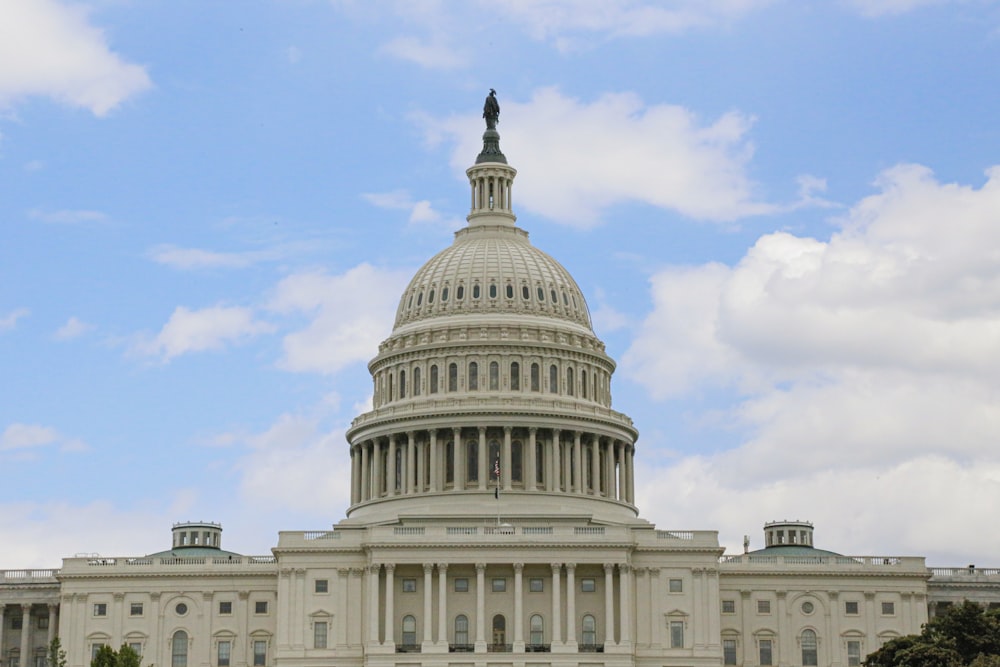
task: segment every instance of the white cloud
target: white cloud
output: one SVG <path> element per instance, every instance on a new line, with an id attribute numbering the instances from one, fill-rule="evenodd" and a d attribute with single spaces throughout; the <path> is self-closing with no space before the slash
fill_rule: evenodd
<path id="1" fill-rule="evenodd" d="M 73 452 L 88 451 L 89 447 L 82 441 L 66 437 L 53 428 L 36 424 L 13 423 L 8 425 L 0 435 L 0 452 L 6 451 L 10 452 L 34 450 L 47 446 L 58 445 L 60 452 Z"/>
<path id="2" fill-rule="evenodd" d="M 312 319 L 305 328 L 287 335 L 284 340 L 284 355 L 280 365 L 291 371 L 333 373 L 354 362 L 366 361 L 376 354 L 378 342 L 386 336 L 399 297 L 409 276 L 408 272 L 382 270 L 363 263 L 340 275 L 332 276 L 322 272 L 296 274 L 282 280 L 276 288 L 268 308 L 281 313 L 305 313 Z"/>
<path id="3" fill-rule="evenodd" d="M 175 309 L 167 323 L 155 337 L 140 340 L 132 348 L 133 353 L 157 356 L 166 361 L 186 353 L 222 349 L 229 344 L 274 331 L 275 327 L 267 322 L 255 320 L 252 309 L 241 307 L 216 306 L 193 311 L 180 305 Z"/>
<path id="4" fill-rule="evenodd" d="M 469 61 L 462 53 L 446 43 L 440 38 L 423 39 L 411 36 L 402 36 L 383 44 L 380 50 L 387 55 L 411 62 L 423 67 L 431 69 L 454 69 L 469 65 Z"/>
<path id="5" fill-rule="evenodd" d="M 245 268 L 259 261 L 274 258 L 274 253 L 262 251 L 244 252 L 221 252 L 195 248 L 183 248 L 168 244 L 164 244 L 152 248 L 147 255 L 154 261 L 178 269 L 185 270 L 209 268 Z"/>
<path id="6" fill-rule="evenodd" d="M 568 225 L 586 227 L 599 224 L 603 211 L 618 203 L 637 202 L 675 211 L 692 218 L 716 221 L 730 221 L 741 217 L 775 211 L 780 207 L 762 202 L 745 170 L 754 149 L 746 137 L 753 119 L 733 111 L 705 125 L 690 111 L 677 105 L 648 105 L 632 93 L 605 94 L 591 103 L 568 97 L 553 87 L 537 90 L 528 102 L 505 101 L 501 103 L 501 146 L 507 155 L 514 156 L 521 176 L 515 189 L 514 205 Z M 463 174 L 471 157 L 480 152 L 482 121 L 476 114 L 439 119 L 417 118 L 424 126 L 426 138 L 432 145 L 444 139 L 454 142 L 451 165 Z"/>
<path id="7" fill-rule="evenodd" d="M 150 80 L 144 68 L 124 61 L 110 49 L 102 31 L 89 23 L 86 10 L 79 6 L 70 6 L 54 0 L 19 0 L 0 4 L 0 107 L 29 96 L 43 95 L 73 106 L 86 108 L 101 117 L 129 97 L 150 87 Z"/>
<path id="8" fill-rule="evenodd" d="M 847 4 L 863 16 L 871 18 L 900 15 L 924 7 L 950 2 L 953 0 L 846 0 Z"/>
<path id="9" fill-rule="evenodd" d="M 897 537 L 899 548 L 963 560 L 973 553 L 991 553 L 999 544 L 974 526 L 987 521 L 1000 498 L 1000 411 L 996 408 L 1000 384 L 1000 167 L 991 169 L 982 188 L 938 182 L 927 168 L 902 164 L 880 175 L 877 193 L 851 207 L 828 242 L 777 232 L 761 237 L 736 266 L 709 265 L 664 269 L 651 279 L 653 307 L 622 360 L 622 372 L 643 384 L 654 398 L 688 395 L 700 388 L 729 387 L 737 396 L 724 413 L 725 427 L 739 434 L 741 445 L 712 457 L 689 457 L 655 471 L 658 488 L 673 488 L 663 480 L 683 481 L 675 506 L 686 507 L 692 520 L 719 522 L 726 529 L 747 532 L 766 520 L 791 516 L 829 520 L 830 529 L 850 518 L 839 537 L 854 545 L 888 548 Z M 707 494 L 731 500 L 721 506 L 764 508 L 771 516 L 703 516 Z M 887 526 L 918 524 L 927 532 L 902 535 Z M 658 500 L 648 497 L 642 506 L 656 507 Z"/>
<path id="10" fill-rule="evenodd" d="M 456 219 L 445 219 L 440 212 L 435 209 L 429 200 L 414 200 L 407 191 L 399 190 L 383 193 L 366 193 L 361 196 L 375 207 L 391 210 L 400 210 L 409 212 L 408 223 L 416 224 L 444 225 L 451 229 L 456 229 L 461 226 L 462 222 Z"/>
<path id="11" fill-rule="evenodd" d="M 85 334 L 94 329 L 94 325 L 85 322 L 72 315 L 54 334 L 54 338 L 61 341 L 70 340 Z"/>
<path id="12" fill-rule="evenodd" d="M 43 222 L 57 224 L 67 224 L 102 223 L 108 221 L 108 216 L 102 212 L 93 210 L 62 210 L 48 211 L 40 209 L 33 209 L 28 212 L 29 217 Z"/>
<path id="13" fill-rule="evenodd" d="M 1 317 L 0 318 L 0 332 L 11 330 L 15 328 L 19 320 L 29 315 L 30 311 L 26 308 L 18 308 Z"/>

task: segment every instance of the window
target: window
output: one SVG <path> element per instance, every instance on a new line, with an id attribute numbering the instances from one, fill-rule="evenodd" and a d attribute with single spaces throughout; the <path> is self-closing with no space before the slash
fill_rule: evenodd
<path id="1" fill-rule="evenodd" d="M 180 630 L 173 634 L 171 645 L 171 667 L 187 667 L 188 647 L 188 637 L 186 631 Z"/>
<path id="2" fill-rule="evenodd" d="M 182 616 L 186 615 L 188 611 L 188 607 L 185 603 L 181 602 L 175 606 L 175 611 L 178 616 Z"/>
<path id="3" fill-rule="evenodd" d="M 475 299 L 479 299 L 481 294 L 480 287 L 480 286 L 477 282 L 473 287 L 472 294 L 472 298 Z"/>
<path id="4" fill-rule="evenodd" d="M 525 300 L 530 300 L 530 291 L 527 285 L 522 285 L 522 298 Z"/>
<path id="5" fill-rule="evenodd" d="M 588 391 L 587 374 L 585 370 L 581 370 L 580 376 L 581 380 L 581 395 L 584 399 L 588 397 Z"/>
<path id="6" fill-rule="evenodd" d="M 454 441 L 448 441 L 446 445 L 445 454 L 446 463 L 445 478 L 446 483 L 454 483 L 454 456 L 455 452 L 454 447 Z"/>
<path id="7" fill-rule="evenodd" d="M 405 615 L 402 620 L 402 645 L 405 647 L 414 646 L 417 644 L 416 637 L 416 628 L 415 617 L 411 615 Z"/>
<path id="8" fill-rule="evenodd" d="M 494 300 L 497 296 L 497 287 L 495 283 L 491 283 L 489 286 L 489 297 Z"/>
<path id="9" fill-rule="evenodd" d="M 471 482 L 477 482 L 479 477 L 478 450 L 478 443 L 474 441 L 468 441 L 466 446 L 467 450 L 466 455 L 467 468 L 466 475 L 466 481 Z"/>
<path id="10" fill-rule="evenodd" d="M 93 606 L 93 615 L 96 617 L 103 617 L 107 615 L 107 603 L 95 603 Z M 18 628 L 21 627 L 19 623 Z"/>
<path id="11" fill-rule="evenodd" d="M 567 394 L 572 397 L 574 394 L 575 381 L 574 376 L 574 371 L 572 368 L 568 368 L 566 372 L 567 390 Z"/>
<path id="12" fill-rule="evenodd" d="M 735 614 L 736 610 L 736 605 L 735 600 L 722 600 L 722 614 Z"/>
<path id="13" fill-rule="evenodd" d="M 231 641 L 227 640 L 220 640 L 217 645 L 217 667 L 229 667 L 230 663 L 231 649 Z"/>
<path id="14" fill-rule="evenodd" d="M 432 304 L 434 302 L 435 294 L 435 290 L 431 289 L 428 294 L 428 304 Z"/>
<path id="15" fill-rule="evenodd" d="M 724 665 L 737 665 L 737 643 L 736 639 L 723 639 L 723 645 Z"/>
<path id="16" fill-rule="evenodd" d="M 492 592 L 506 592 L 506 578 L 493 578 L 491 584 Z"/>
<path id="17" fill-rule="evenodd" d="M 859 615 L 859 603 L 856 601 L 845 601 L 845 615 Z"/>
<path id="18" fill-rule="evenodd" d="M 499 366 L 498 362 L 494 361 L 489 363 L 489 389 L 493 391 L 499 390 Z"/>
<path id="19" fill-rule="evenodd" d="M 539 286 L 537 288 L 537 297 L 540 302 L 544 302 L 545 298 L 543 287 Z"/>
<path id="20" fill-rule="evenodd" d="M 23 617 L 19 614 L 11 617 L 11 629 L 20 630 L 23 626 Z M 95 616 L 99 614 L 96 613 L 96 604 L 95 607 Z"/>
<path id="21" fill-rule="evenodd" d="M 683 621 L 670 621 L 670 642 L 671 648 L 684 648 L 684 625 Z"/>
<path id="22" fill-rule="evenodd" d="M 771 639 L 761 639 L 758 641 L 759 655 L 759 664 L 764 667 L 773 665 L 773 644 Z"/>
<path id="23" fill-rule="evenodd" d="M 267 649 L 267 642 L 264 640 L 255 640 L 253 643 L 253 667 L 263 667 L 266 665 Z"/>
<path id="24" fill-rule="evenodd" d="M 555 365 L 551 365 L 549 371 L 549 389 L 550 393 L 558 393 L 558 370 Z"/>
<path id="25" fill-rule="evenodd" d="M 516 440 L 511 443 L 511 468 L 510 477 L 513 482 L 523 482 L 522 455 L 523 447 L 521 441 Z"/>
<path id="26" fill-rule="evenodd" d="M 514 295 L 514 289 L 512 285 L 511 284 L 507 284 L 505 288 L 505 293 L 507 298 L 509 299 L 513 299 Z"/>
<path id="27" fill-rule="evenodd" d="M 530 369 L 530 387 L 531 391 L 536 392 L 540 391 L 540 366 L 536 363 L 532 363 Z"/>
<path id="28" fill-rule="evenodd" d="M 91 645 L 91 660 L 95 659 L 100 651 L 106 644 L 100 643 L 95 643 Z M 19 661 L 15 661 L 12 657 L 11 663 L 13 665 L 17 665 Z M 19 649 L 18 651 L 18 659 L 19 657 Z M 12 651 L 12 655 L 13 657 L 13 650 Z"/>
<path id="29" fill-rule="evenodd" d="M 529 643 L 532 645 L 540 645 L 544 643 L 544 623 L 541 615 L 535 614 L 530 617 L 529 622 Z"/>
<path id="30" fill-rule="evenodd" d="M 529 578 L 529 592 L 544 592 L 544 578 Z"/>
<path id="31" fill-rule="evenodd" d="M 802 663 L 803 667 L 816 667 L 818 663 L 817 640 L 815 631 L 808 629 L 803 631 L 800 640 Z"/>
<path id="32" fill-rule="evenodd" d="M 464 285 L 459 285 L 457 288 L 456 295 L 456 299 L 460 301 L 464 299 Z"/>
<path id="33" fill-rule="evenodd" d="M 894 602 L 881 602 L 881 611 L 882 615 L 887 616 L 891 616 L 895 614 Z"/>
<path id="34" fill-rule="evenodd" d="M 478 364 L 475 362 L 470 362 L 468 366 L 468 389 L 471 391 L 478 390 Z"/>
<path id="35" fill-rule="evenodd" d="M 596 591 L 596 579 L 587 577 L 589 578 L 581 578 L 581 592 L 587 593 Z"/>
<path id="36" fill-rule="evenodd" d="M 544 444 L 541 442 L 536 442 L 535 455 L 535 477 L 536 484 L 544 484 L 545 454 Z"/>
<path id="37" fill-rule="evenodd" d="M 400 370 L 399 375 L 399 398 L 401 399 L 406 397 L 406 370 Z"/>
<path id="38" fill-rule="evenodd" d="M 459 615 L 455 617 L 454 630 L 454 643 L 458 645 L 468 645 L 468 618 L 464 615 Z"/>
<path id="39" fill-rule="evenodd" d="M 506 642 L 506 621 L 505 616 L 498 614 L 492 618 L 492 643 L 495 648 L 502 650 L 510 650 L 505 648 Z"/>
<path id="40" fill-rule="evenodd" d="M 438 393 L 438 365 L 431 365 L 430 370 L 430 376 L 429 393 L 433 394 Z"/>
<path id="41" fill-rule="evenodd" d="M 413 387 L 412 394 L 415 396 L 419 396 L 421 393 L 421 368 L 418 367 L 413 369 Z"/>
<path id="42" fill-rule="evenodd" d="M 861 642 L 858 640 L 847 640 L 847 663 L 848 667 L 860 667 L 861 663 Z"/>
<path id="43" fill-rule="evenodd" d="M 405 593 L 415 593 L 417 586 L 417 580 L 414 578 L 404 578 L 402 581 L 402 591 Z"/>
<path id="44" fill-rule="evenodd" d="M 255 614 L 267 614 L 268 610 L 268 602 L 259 600 L 260 601 L 255 601 Z"/>
<path id="45" fill-rule="evenodd" d="M 449 297 L 449 289 L 447 286 L 442 289 L 441 294 L 441 301 L 443 302 L 447 302 Z"/>
<path id="46" fill-rule="evenodd" d="M 593 646 L 597 644 L 596 633 L 596 621 L 594 616 L 586 613 L 583 617 L 581 626 L 582 628 L 581 644 L 588 646 Z"/>
<path id="47" fill-rule="evenodd" d="M 130 605 L 130 616 L 143 616 L 143 602 L 131 602 Z"/>
<path id="48" fill-rule="evenodd" d="M 131 650 L 138 656 L 142 656 L 142 642 L 129 642 L 128 645 Z"/>
<path id="49" fill-rule="evenodd" d="M 317 579 L 314 583 L 314 593 L 329 593 L 329 583 L 327 579 Z"/>
<path id="50" fill-rule="evenodd" d="M 757 600 L 757 614 L 771 614 L 771 605 L 769 600 Z"/>
<path id="51" fill-rule="evenodd" d="M 313 626 L 314 632 L 314 648 L 319 649 L 323 649 L 327 648 L 328 628 L 328 623 L 325 621 L 316 621 Z"/>
<path id="52" fill-rule="evenodd" d="M 670 593 L 679 593 L 683 592 L 683 581 L 680 579 L 669 579 L 668 585 L 668 589 Z"/>
<path id="53" fill-rule="evenodd" d="M 456 363 L 452 363 L 449 365 L 448 386 L 448 392 L 456 392 L 458 384 L 458 372 Z"/>
<path id="54" fill-rule="evenodd" d="M 454 580 L 454 592 L 469 592 L 469 582 L 468 578 L 461 577 Z"/>
<path id="55" fill-rule="evenodd" d="M 510 389 L 513 391 L 520 391 L 520 367 L 518 362 L 512 362 L 510 366 Z"/>
<path id="56" fill-rule="evenodd" d="M 232 614 L 232 601 L 219 601 L 219 615 L 228 615 Z"/>

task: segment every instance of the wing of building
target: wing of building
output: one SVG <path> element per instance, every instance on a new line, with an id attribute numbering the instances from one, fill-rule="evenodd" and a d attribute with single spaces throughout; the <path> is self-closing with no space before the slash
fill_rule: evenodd
<path id="1" fill-rule="evenodd" d="M 528 233 L 516 225 L 513 203 L 515 169 L 507 164 L 495 127 L 487 126 L 482 152 L 467 171 L 470 187 L 468 225 L 418 271 L 400 298 L 394 329 L 369 365 L 374 387 L 373 409 L 355 419 L 347 434 L 352 475 L 351 502 L 346 518 L 327 530 L 281 533 L 271 556 L 248 556 L 222 550 L 220 525 L 200 522 L 174 525 L 170 550 L 144 556 L 67 558 L 59 571 L 0 571 L 0 667 L 45 667 L 46 647 L 57 634 L 68 655 L 68 667 L 87 667 L 98 647 L 128 644 L 142 654 L 144 665 L 179 667 L 447 667 L 588 667 L 740 665 L 859 665 L 864 656 L 892 637 L 917 632 L 936 602 L 1000 600 L 1000 575 L 973 569 L 930 571 L 921 557 L 845 556 L 815 547 L 811 523 L 782 521 L 765 525 L 765 549 L 725 556 L 714 530 L 661 529 L 640 518 L 632 484 L 638 433 L 628 416 L 612 408 L 611 381 L 615 366 L 593 329 L 584 295 L 564 267 L 529 241 Z"/>

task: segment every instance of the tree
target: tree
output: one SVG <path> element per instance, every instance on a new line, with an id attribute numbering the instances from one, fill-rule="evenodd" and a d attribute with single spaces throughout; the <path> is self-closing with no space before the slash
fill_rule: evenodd
<path id="1" fill-rule="evenodd" d="M 868 667 L 1000 667 L 1000 612 L 985 609 L 980 605 L 966 600 L 963 604 L 951 607 L 946 613 L 933 619 L 923 627 L 921 634 L 904 636 L 891 640 L 878 650 L 868 656 L 864 664 Z"/>
<path id="2" fill-rule="evenodd" d="M 141 663 L 141 656 L 133 649 L 124 643 L 117 652 L 109 646 L 105 645 L 100 648 L 92 660 L 90 667 L 140 667 Z"/>
<path id="3" fill-rule="evenodd" d="M 61 647 L 61 642 L 59 638 L 55 637 L 50 644 L 48 648 L 48 667 L 66 667 L 67 662 L 66 657 L 66 652 Z"/>

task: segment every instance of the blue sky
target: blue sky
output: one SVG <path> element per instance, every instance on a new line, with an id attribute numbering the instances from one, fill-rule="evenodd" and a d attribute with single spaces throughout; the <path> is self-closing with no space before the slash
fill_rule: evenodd
<path id="1" fill-rule="evenodd" d="M 371 399 L 366 363 L 389 332 L 397 300 L 410 276 L 462 226 L 469 201 L 464 172 L 479 150 L 482 99 L 491 87 L 499 91 L 501 146 L 519 173 L 513 192 L 520 226 L 573 273 L 588 299 L 596 330 L 620 365 L 613 382 L 615 408 L 632 416 L 639 428 L 637 488 L 642 515 L 665 528 L 719 530 L 721 543 L 737 551 L 745 533 L 760 547 L 764 521 L 786 518 L 815 521 L 818 546 L 850 554 L 925 555 L 935 565 L 996 565 L 1000 536 L 992 529 L 1000 496 L 1000 183 L 1000 3 L 983 0 L 767 0 L 396 2 L 137 0 L 11 0 L 0 4 L 0 509 L 3 568 L 54 566 L 73 553 L 137 554 L 164 548 L 172 521 L 222 521 L 228 549 L 265 554 L 282 530 L 321 529 L 344 517 L 350 462 L 342 432 Z"/>

